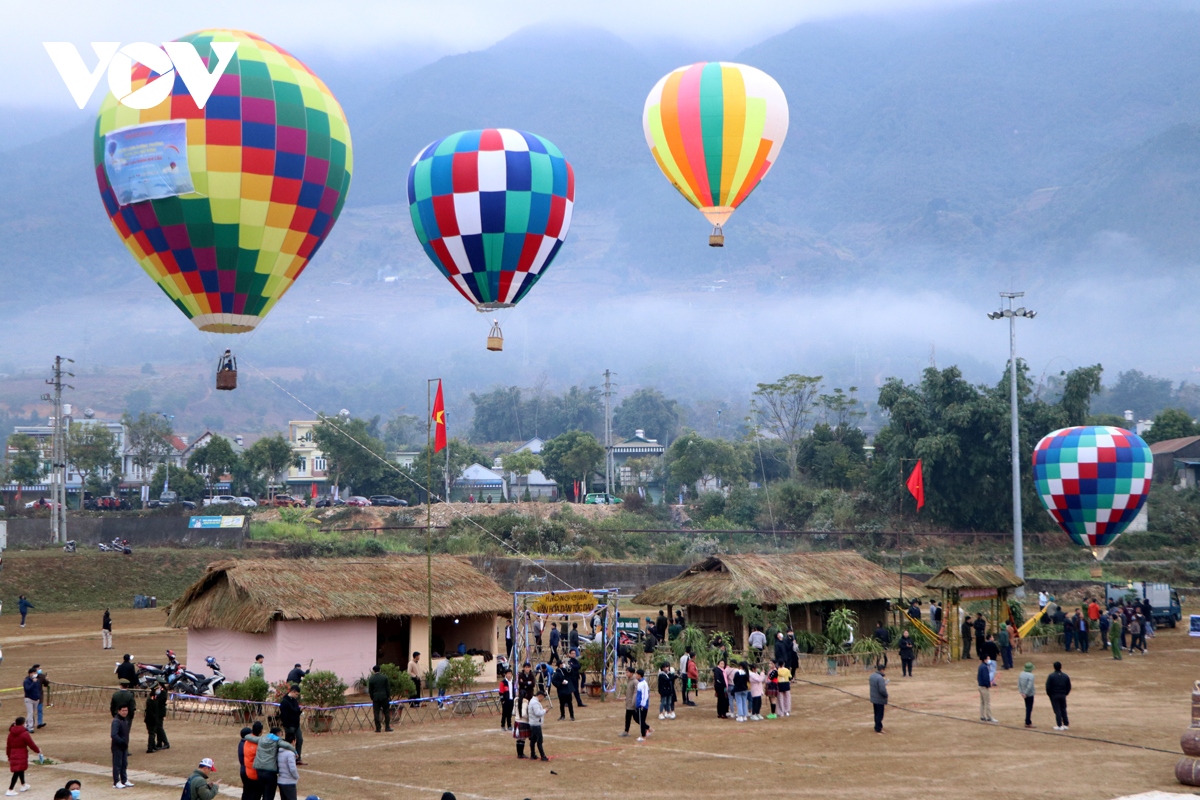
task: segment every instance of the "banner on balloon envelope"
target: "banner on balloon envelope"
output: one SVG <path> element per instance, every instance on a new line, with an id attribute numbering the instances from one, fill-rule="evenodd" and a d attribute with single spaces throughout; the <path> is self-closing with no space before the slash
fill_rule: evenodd
<path id="1" fill-rule="evenodd" d="M 105 170 L 119 205 L 124 206 L 138 202 L 194 193 L 194 187 L 187 159 L 187 132 L 185 119 L 136 125 L 112 131 L 105 135 L 104 156 Z"/>

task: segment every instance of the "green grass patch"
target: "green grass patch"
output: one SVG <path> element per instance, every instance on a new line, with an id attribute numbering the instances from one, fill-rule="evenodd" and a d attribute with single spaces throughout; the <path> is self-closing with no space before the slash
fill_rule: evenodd
<path id="1" fill-rule="evenodd" d="M 209 563 L 240 556 L 240 552 L 210 548 L 180 549 L 154 548 L 137 548 L 132 556 L 88 551 L 70 554 L 57 550 L 8 551 L 4 555 L 3 581 L 0 596 L 7 612 L 16 613 L 18 595 L 25 594 L 36 607 L 32 613 L 112 608 L 132 608 L 134 595 L 157 596 L 159 608 L 164 607 L 201 576 Z"/>

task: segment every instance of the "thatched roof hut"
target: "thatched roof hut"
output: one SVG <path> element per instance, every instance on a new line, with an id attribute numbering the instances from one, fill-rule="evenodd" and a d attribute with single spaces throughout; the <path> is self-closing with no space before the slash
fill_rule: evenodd
<path id="1" fill-rule="evenodd" d="M 852 552 L 828 552 L 778 555 L 728 554 L 714 555 L 684 571 L 677 577 L 650 587 L 634 598 L 635 603 L 655 606 L 676 605 L 701 606 L 736 605 L 748 591 L 761 606 L 796 605 L 825 602 L 881 600 L 898 597 L 900 593 L 900 576 Z M 909 597 L 921 594 L 920 583 L 905 575 L 903 592 Z"/>
<path id="2" fill-rule="evenodd" d="M 964 565 L 947 567 L 926 582 L 924 586 L 933 590 L 962 589 L 1009 589 L 1024 585 L 1024 581 L 1008 568 L 992 565 Z"/>
<path id="3" fill-rule="evenodd" d="M 432 621 L 427 612 L 427 565 L 423 555 L 366 559 L 294 559 L 228 560 L 210 564 L 205 574 L 168 607 L 168 625 L 188 628 L 188 653 L 201 671 L 204 656 L 213 655 L 234 673 L 241 673 L 258 653 L 265 655 L 268 680 L 281 679 L 294 663 L 316 662 L 345 676 L 357 677 L 376 663 L 406 664 L 413 652 L 438 652 L 453 651 L 460 642 L 473 651 L 497 653 L 498 614 L 512 609 L 512 596 L 463 558 L 436 555 L 432 560 Z"/>
<path id="4" fill-rule="evenodd" d="M 747 592 L 758 605 L 769 608 L 787 605 L 794 628 L 820 631 L 825 612 L 831 607 L 844 605 L 856 611 L 862 625 L 873 626 L 886 615 L 888 599 L 899 598 L 901 591 L 901 575 L 876 565 L 855 552 L 824 552 L 769 555 L 745 554 L 724 554 L 714 555 L 686 569 L 676 577 L 650 587 L 634 598 L 634 604 L 663 607 L 682 606 L 689 621 L 706 629 L 729 631 L 744 638 L 747 633 L 734 610 Z M 909 576 L 903 576 L 904 597 L 923 596 L 920 584 Z"/>
<path id="5" fill-rule="evenodd" d="M 425 616 L 427 611 L 427 570 L 425 558 L 417 555 L 362 559 L 306 559 L 228 560 L 210 564 L 205 574 L 168 607 L 168 624 L 175 627 L 219 628 L 250 633 L 266 633 L 274 620 L 328 620 L 359 617 Z M 462 558 L 441 555 L 432 557 L 433 616 L 460 615 L 501 612 L 512 608 L 512 596 Z"/>
<path id="6" fill-rule="evenodd" d="M 959 623 L 962 603 L 986 601 L 991 605 L 985 616 L 988 631 L 995 633 L 1009 617 L 1008 604 L 1009 590 L 1023 586 L 1025 581 L 1008 568 L 995 565 L 961 565 L 947 567 L 926 582 L 925 586 L 928 590 L 941 592 L 945 611 L 948 619 L 955 620 L 955 624 L 946 626 L 950 659 L 969 657 L 970 641 L 964 645 Z"/>

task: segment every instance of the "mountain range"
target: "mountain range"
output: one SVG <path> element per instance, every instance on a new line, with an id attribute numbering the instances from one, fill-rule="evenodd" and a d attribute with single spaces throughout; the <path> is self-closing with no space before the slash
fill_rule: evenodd
<path id="1" fill-rule="evenodd" d="M 1021 2 L 975 6 L 899 18 L 865 18 L 804 24 L 749 48 L 735 58 L 773 74 L 788 95 L 792 127 L 775 169 L 732 219 L 724 252 L 705 248 L 706 224 L 662 178 L 646 148 L 639 118 L 648 87 L 672 65 L 669 54 L 631 45 L 602 30 L 529 28 L 483 51 L 451 56 L 399 75 L 377 62 L 369 69 L 340 71 L 354 141 L 356 167 L 343 227 L 358 233 L 335 232 L 311 272 L 354 282 L 375 280 L 381 273 L 429 270 L 405 219 L 405 173 L 414 154 L 429 141 L 454 130 L 494 125 L 531 129 L 555 141 L 576 168 L 578 242 L 570 242 L 553 270 L 580 269 L 617 285 L 639 286 L 737 270 L 753 276 L 760 291 L 775 291 L 779 285 L 841 285 L 919 269 L 953 282 L 990 270 L 1055 268 L 1095 256 L 1096 241 L 1122 241 L 1154 263 L 1194 262 L 1200 242 L 1194 222 L 1200 203 L 1200 15 L 1191 3 Z M 140 276 L 104 218 L 90 174 L 90 119 L 64 132 L 0 153 L 0 283 L 20 291 L 69 287 L 76 291 L 117 286 Z"/>

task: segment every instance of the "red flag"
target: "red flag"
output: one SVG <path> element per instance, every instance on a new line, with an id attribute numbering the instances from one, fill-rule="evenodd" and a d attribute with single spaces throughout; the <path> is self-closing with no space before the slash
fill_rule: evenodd
<path id="1" fill-rule="evenodd" d="M 922 462 L 919 458 L 916 465 L 907 480 L 906 485 L 909 492 L 915 498 L 918 511 L 923 507 L 925 501 Z"/>
<path id="2" fill-rule="evenodd" d="M 435 427 L 434 440 L 434 453 L 441 452 L 447 445 L 447 437 L 443 393 L 441 380 L 439 380 L 438 387 L 435 397 L 432 413 L 432 421 Z"/>
<path id="3" fill-rule="evenodd" d="M 314 481 L 311 485 L 311 498 L 315 500 L 318 496 L 318 489 L 317 485 Z"/>

